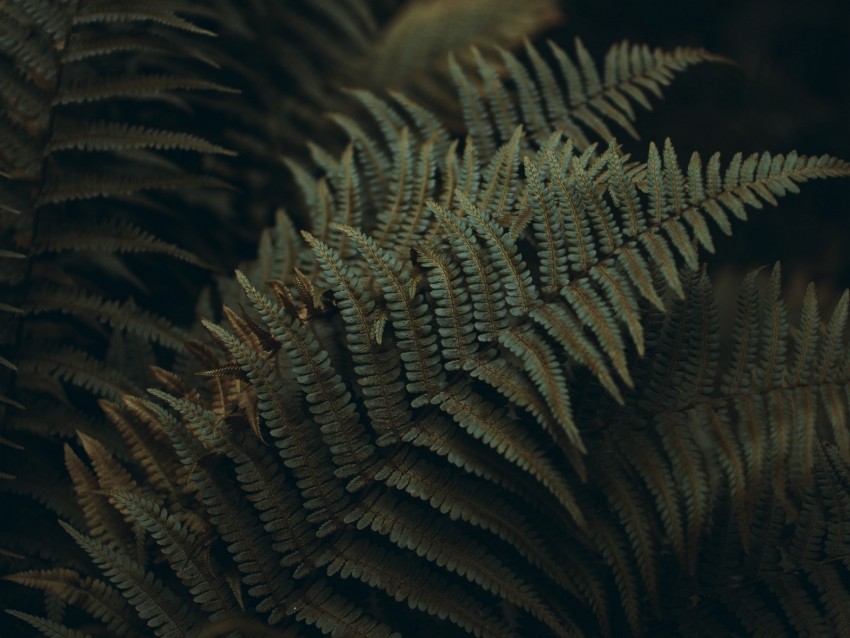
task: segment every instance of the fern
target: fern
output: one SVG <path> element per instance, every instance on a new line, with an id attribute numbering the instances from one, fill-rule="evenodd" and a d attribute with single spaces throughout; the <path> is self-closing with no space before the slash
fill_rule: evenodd
<path id="1" fill-rule="evenodd" d="M 739 414 L 740 370 L 719 368 L 716 311 L 704 273 L 678 275 L 692 260 L 707 217 L 719 217 L 716 201 L 735 216 L 808 179 L 848 173 L 847 165 L 831 158 L 737 157 L 721 178 L 720 162 L 690 159 L 687 184 L 669 141 L 661 155 L 651 144 L 646 163 L 628 167 L 616 144 L 576 156 L 571 144 L 549 143 L 548 151 L 524 156 L 525 175 L 484 168 L 475 200 L 458 193 L 447 209 L 433 202 L 413 241 L 423 265 L 348 226 L 329 226 L 324 241 L 305 233 L 315 259 L 292 293 L 279 282 L 274 299 L 263 294 L 241 273 L 238 279 L 258 313 L 241 317 L 228 311 L 230 330 L 206 323 L 229 359 L 214 366 L 209 395 L 156 393 L 189 427 L 178 437 L 175 418 L 151 403 L 143 410 L 150 427 L 166 428 L 176 450 L 199 473 L 205 454 L 227 458 L 254 513 L 237 507 L 228 520 L 215 513 L 234 488 L 225 475 L 207 470 L 199 495 L 229 548 L 257 607 L 245 619 L 261 614 L 269 624 L 301 623 L 356 632 L 363 622 L 391 628 L 395 617 L 356 597 L 349 621 L 333 615 L 353 580 L 369 587 L 387 605 L 394 599 L 435 622 L 444 616 L 453 630 L 480 635 L 511 635 L 489 602 L 494 597 L 513 607 L 525 626 L 563 636 L 592 631 L 641 633 L 649 618 L 664 622 L 660 604 L 670 580 L 660 575 L 667 542 L 681 562 L 677 571 L 686 580 L 701 574 L 699 558 L 719 511 L 746 521 L 764 475 L 790 500 L 813 470 L 806 449 L 815 449 L 818 432 L 805 424 L 773 423 L 788 436 L 787 457 L 769 449 L 758 466 L 735 450 L 762 446 L 742 437 L 754 429 Z M 172 512 L 131 495 L 114 495 L 118 509 L 152 533 L 175 562 L 175 573 L 192 592 L 225 591 L 219 575 L 202 586 L 200 566 L 187 573 L 189 538 L 179 525 L 180 495 L 170 496 Z M 843 339 L 843 303 L 827 331 L 829 347 L 818 352 L 812 336 L 818 314 L 810 298 L 786 373 L 771 371 L 757 395 L 767 402 L 785 401 L 812 367 L 841 368 L 834 350 Z M 546 231 L 546 220 L 512 236 L 526 193 L 535 191 L 551 215 L 560 197 L 585 231 L 582 246 Z M 335 601 L 302 616 L 286 611 L 305 577 L 323 579 Z M 334 310 L 305 276 L 330 287 L 345 327 L 346 345 L 331 347 L 322 325 Z M 777 273 L 759 310 L 743 305 L 739 330 L 775 320 Z M 271 529 L 271 548 L 252 531 L 257 558 L 229 530 L 257 516 Z M 561 288 L 549 284 L 552 272 L 529 268 L 527 254 L 538 259 L 564 251 Z M 582 367 L 590 371 L 589 395 L 572 398 L 567 378 L 580 378 Z M 774 342 L 787 337 L 788 326 L 780 322 L 764 353 L 752 351 L 755 362 L 769 361 Z M 494 156 L 492 168 L 525 145 L 520 132 Z M 417 593 L 388 579 L 403 571 L 417 575 Z M 474 536 L 449 541 L 456 516 Z M 353 245 L 361 263 L 342 261 L 343 238 Z M 481 489 L 500 495 L 484 507 L 472 505 Z M 474 340 L 465 339 L 455 317 L 468 316 Z M 575 540 L 565 547 L 543 520 Z M 486 398 L 493 390 L 509 401 L 507 410 Z M 764 446 L 776 435 L 762 425 L 758 430 Z M 754 278 L 749 278 L 741 299 L 753 299 Z M 272 440 L 280 454 L 270 454 L 257 440 Z M 490 205 L 497 187 L 505 192 L 502 205 Z M 737 349 L 749 349 L 740 333 L 732 332 Z M 353 369 L 354 383 L 343 381 L 340 369 Z M 132 451 L 141 462 L 152 454 L 136 446 Z M 700 181 L 723 184 L 712 190 L 698 189 Z M 523 578 L 509 566 L 527 563 Z M 382 315 L 380 344 L 373 326 Z M 489 210 L 508 216 L 497 225 Z M 510 368 L 510 382 L 494 370 Z M 443 597 L 447 586 L 459 605 Z M 606 459 L 588 466 L 584 457 Z"/>
<path id="2" fill-rule="evenodd" d="M 140 191 L 221 183 L 217 178 L 171 171 L 185 152 L 228 158 L 226 147 L 170 126 L 97 117 L 66 128 L 62 121 L 106 102 L 129 114 L 115 97 L 164 97 L 166 105 L 186 106 L 181 89 L 223 93 L 199 108 L 229 108 L 228 83 L 183 72 L 218 57 L 194 42 L 230 16 L 224 37 L 237 39 L 286 17 L 323 56 L 289 72 L 304 81 L 305 104 L 322 104 L 330 95 L 316 69 L 344 60 L 349 43 L 374 62 L 429 11 L 438 16 L 468 9 L 441 2 L 414 3 L 387 25 L 382 43 L 368 3 L 311 2 L 298 7 L 256 3 L 253 16 L 224 0 L 189 21 L 189 9 L 166 1 L 136 6 L 114 0 L 65 7 L 23 0 L 0 9 L 17 24 L 35 24 L 49 46 L 33 48 L 20 28 L 1 40 L 21 68 L 39 70 L 26 83 L 2 74 L 8 104 L 48 114 L 35 147 L 17 122 L 3 130 L 12 147 L 7 209 L 30 225 L 23 250 L 4 250 L 15 297 L 5 307 L 21 317 L 12 343 L 27 344 L 26 356 L 1 360 L 17 377 L 15 394 L 45 413 L 93 394 L 123 443 L 95 424 L 85 422 L 63 454 L 79 510 L 23 475 L 16 485 L 60 513 L 63 537 L 89 557 L 59 549 L 50 569 L 30 567 L 5 579 L 46 595 L 43 613 L 9 612 L 45 635 L 337 635 L 610 636 L 631 635 L 824 635 L 847 626 L 848 357 L 846 292 L 824 323 L 813 285 L 804 293 L 799 320 L 791 320 L 782 299 L 780 269 L 744 278 L 727 332 L 700 250 L 714 251 L 713 236 L 811 180 L 850 175 L 850 164 L 827 155 L 764 154 L 679 158 L 671 141 L 628 155 L 611 135 L 612 126 L 634 136 L 635 110 L 690 64 L 723 59 L 696 48 L 662 52 L 624 43 L 613 47 L 600 67 L 577 40 L 574 57 L 551 45 L 556 69 L 529 43 L 522 58 L 501 49 L 473 48 L 426 75 L 441 87 L 430 95 L 443 101 L 452 78 L 460 106 L 432 112 L 398 92 L 383 97 L 355 88 L 331 119 L 350 140 L 345 150 L 309 143 L 310 158 L 286 160 L 308 213 L 291 218 L 281 209 L 260 239 L 258 260 L 220 283 L 221 314 L 202 296 L 199 327 L 183 332 L 128 301 L 112 300 L 63 259 L 70 250 L 115 259 L 123 253 L 159 253 L 203 263 L 131 216 L 106 217 L 86 207 L 104 196 L 127 197 L 132 209 L 158 201 Z M 183 61 L 134 76 L 87 73 L 126 50 Z M 142 397 L 142 374 L 108 366 L 122 350 L 154 363 L 160 349 L 176 350 L 173 370 L 152 368 L 158 387 Z M 257 116 L 252 96 L 237 147 L 275 149 L 292 131 L 263 135 L 275 125 Z M 117 160 L 87 180 L 59 171 L 64 157 L 85 157 L 85 172 L 107 151 Z M 243 160 L 209 160 L 216 171 L 237 167 L 238 180 L 263 182 Z M 273 102 L 281 96 L 254 68 L 244 78 Z M 107 336 L 112 344 L 103 364 L 84 341 Z M 510 43 L 538 18 L 516 28 L 494 27 Z M 20 417 L 9 420 L 13 434 L 39 426 Z M 89 211 L 73 222 L 58 216 L 66 207 Z M 69 333 L 81 343 L 57 345 Z M 67 439 L 73 426 L 52 429 Z"/>
<path id="3" fill-rule="evenodd" d="M 59 468 L 62 457 L 54 435 L 71 439 L 77 430 L 94 434 L 111 444 L 118 442 L 91 405 L 92 394 L 118 400 L 123 393 L 138 391 L 141 372 L 130 370 L 130 361 L 121 361 L 117 350 L 142 352 L 153 343 L 165 350 L 180 350 L 186 335 L 170 321 L 150 311 L 151 300 L 135 301 L 120 278 L 145 291 L 155 279 L 138 272 L 149 268 L 142 259 L 131 266 L 117 255 L 130 252 L 159 252 L 202 266 L 202 259 L 152 230 L 169 218 L 169 203 L 158 191 L 190 192 L 194 188 L 220 188 L 225 183 L 210 176 L 193 174 L 191 158 L 183 168 L 170 161 L 168 153 L 182 151 L 185 157 L 230 153 L 226 149 L 190 133 L 143 124 L 149 117 L 172 117 L 179 110 L 138 99 L 153 95 L 177 105 L 190 105 L 189 92 L 230 90 L 196 73 L 187 51 L 212 34 L 174 12 L 181 8 L 168 0 L 141 5 L 121 1 L 51 3 L 38 0 L 13 0 L 0 6 L 0 113 L 0 181 L 3 327 L 0 345 L 4 364 L 2 382 L 4 437 L 28 450 L 29 462 L 4 454 L 3 471 L 16 477 L 4 485 L 3 508 L 18 511 L 35 526 L 36 543 L 27 560 L 4 557 L 4 569 L 41 565 L 44 558 L 54 559 L 51 540 L 59 531 L 43 506 L 69 516 L 70 484 L 57 481 L 52 491 L 43 489 L 41 459 Z M 33 614 L 26 621 L 61 635 L 60 608 L 42 625 Z M 135 67 L 151 71 L 145 78 L 130 71 Z M 8 547 L 29 542 L 19 535 Z M 40 503 L 27 502 L 27 493 Z"/>

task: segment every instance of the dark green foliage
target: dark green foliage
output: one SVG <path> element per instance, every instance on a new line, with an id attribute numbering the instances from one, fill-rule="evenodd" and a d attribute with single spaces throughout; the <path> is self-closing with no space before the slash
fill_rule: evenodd
<path id="1" fill-rule="evenodd" d="M 49 636 L 316 636 L 574 636 L 828 635 L 849 626 L 847 494 L 850 483 L 848 295 L 842 296 L 824 323 L 813 286 L 807 290 L 798 320 L 790 320 L 782 298 L 780 270 L 745 277 L 734 309 L 716 297 L 698 251 L 714 249 L 713 236 L 811 180 L 850 175 L 850 164 L 832 157 L 764 153 L 680 160 L 669 139 L 637 157 L 624 153 L 611 128 L 634 136 L 635 109 L 688 65 L 722 59 L 696 48 L 663 52 L 624 43 L 612 48 L 600 69 L 579 41 L 574 56 L 551 44 L 551 63 L 530 43 L 521 57 L 500 49 L 448 61 L 467 137 L 401 94 L 352 93 L 368 114 L 333 116 L 349 142 L 342 151 L 310 145 L 312 163 L 288 161 L 307 212 L 296 224 L 282 209 L 260 240 L 257 260 L 220 284 L 221 320 L 200 312 L 209 340 L 195 340 L 129 301 L 112 300 L 93 287 L 37 277 L 34 261 L 97 241 L 109 251 L 155 250 L 196 262 L 191 253 L 149 233 L 131 218 L 97 218 L 86 228 L 62 219 L 57 233 L 23 253 L 24 275 L 12 287 L 25 301 L 16 340 L 30 349 L 7 362 L 20 373 L 53 379 L 28 396 L 48 416 L 65 397 L 63 382 L 89 390 L 123 442 L 98 425 L 56 426 L 43 434 L 78 435 L 79 449 L 66 444 L 63 457 L 80 510 L 62 506 L 54 490 L 23 489 L 57 512 L 66 535 L 6 581 L 45 593 L 44 611 L 11 611 L 13 616 Z M 226 155 L 225 148 L 193 134 L 102 118 L 61 129 L 52 114 L 37 161 L 70 152 L 167 153 L 177 149 Z M 152 367 L 158 387 L 144 394 L 143 354 L 133 366 L 114 366 L 114 352 L 98 358 L 84 338 L 60 345 L 26 338 L 47 315 L 59 331 L 72 329 L 101 323 L 159 348 L 188 349 L 198 362 L 178 353 L 174 372 Z M 51 37 L 63 28 L 141 21 L 202 38 L 206 31 L 159 2 L 140 9 L 117 3 L 84 3 L 64 24 L 53 5 L 24 1 L 13 5 Z M 34 220 L 45 210 L 153 185 L 136 173 L 131 181 L 74 180 L 69 189 L 33 173 L 25 211 Z M 216 77 L 157 78 L 74 84 L 48 107 L 160 91 L 221 89 Z M 328 25 L 369 44 L 354 15 L 334 13 Z M 221 21 L 240 11 L 223 1 L 197 21 Z M 245 141 L 269 124 L 251 115 Z M 197 178 L 180 176 L 155 185 L 187 187 Z M 318 104 L 329 95 L 318 87 L 303 99 Z M 105 27 L 83 41 L 97 48 L 96 35 L 120 35 Z M 193 47 L 176 38 L 169 43 L 184 55 Z M 202 382 L 182 373 L 200 366 Z"/>
<path id="2" fill-rule="evenodd" d="M 166 0 L 152 3 L 11 0 L 0 5 L 0 283 L 2 299 L 0 415 L 4 426 L 2 468 L 5 479 L 2 508 L 19 514 L 3 528 L 4 569 L 52 563 L 71 548 L 53 541 L 61 531 L 55 525 L 55 511 L 75 517 L 70 488 L 62 479 L 60 446 L 55 444 L 84 431 L 97 436 L 121 453 L 123 447 L 95 408 L 94 397 L 117 399 L 125 392 L 137 392 L 147 376 L 145 362 L 166 361 L 183 348 L 186 333 L 160 314 L 150 299 L 163 291 L 151 269 L 151 256 L 165 256 L 193 264 L 194 271 L 205 262 L 177 242 L 191 224 L 175 215 L 175 204 L 188 209 L 194 193 L 226 187 L 222 181 L 204 174 L 201 157 L 232 152 L 180 128 L 181 113 L 191 108 L 194 94 L 225 94 L 231 91 L 211 77 L 208 65 L 193 54 L 198 42 L 215 35 L 177 14 L 183 5 Z M 26 499 L 30 495 L 54 511 L 48 512 Z"/>

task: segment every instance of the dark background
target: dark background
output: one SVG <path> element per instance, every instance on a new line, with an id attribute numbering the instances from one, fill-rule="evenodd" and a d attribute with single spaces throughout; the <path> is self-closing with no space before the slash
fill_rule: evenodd
<path id="1" fill-rule="evenodd" d="M 571 50 L 572 37 L 579 35 L 598 61 L 612 43 L 624 39 L 669 49 L 678 46 L 700 46 L 733 59 L 738 66 L 700 65 L 677 77 L 653 113 L 639 113 L 637 130 L 642 134 L 641 144 L 629 147 L 644 150 L 649 141 L 661 142 L 668 135 L 673 141 L 683 164 L 694 149 L 707 156 L 718 150 L 727 161 L 734 152 L 785 152 L 796 149 L 801 154 L 830 154 L 850 160 L 850 3 L 834 0 L 795 2 L 788 0 L 708 0 L 619 2 L 610 0 L 575 0 L 561 2 L 566 21 L 547 35 Z M 786 283 L 794 296 L 807 280 L 817 281 L 822 298 L 829 305 L 838 290 L 850 286 L 850 180 L 827 180 L 804 184 L 800 194 L 781 199 L 779 207 L 752 212 L 749 223 L 735 223 L 731 239 L 716 233 L 717 255 L 708 260 L 715 272 L 731 268 L 740 271 L 782 260 Z"/>

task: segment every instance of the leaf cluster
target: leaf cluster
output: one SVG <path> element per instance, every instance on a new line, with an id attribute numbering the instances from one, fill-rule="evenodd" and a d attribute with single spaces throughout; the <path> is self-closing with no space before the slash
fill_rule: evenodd
<path id="1" fill-rule="evenodd" d="M 579 40 L 572 55 L 551 43 L 547 56 L 529 43 L 521 56 L 502 49 L 449 59 L 447 67 L 465 130 L 397 91 L 384 97 L 359 89 L 349 94 L 368 114 L 331 116 L 349 142 L 342 151 L 311 144 L 309 161 L 297 155 L 287 161 L 308 215 L 294 220 L 281 210 L 260 240 L 257 260 L 220 285 L 221 321 L 201 320 L 209 337 L 186 346 L 202 366 L 201 383 L 180 372 L 191 365 L 180 354 L 174 372 L 152 367 L 158 387 L 146 393 L 85 351 L 64 344 L 28 353 L 18 368 L 91 390 L 120 438 L 123 454 L 101 429 L 82 430 L 63 455 L 80 511 L 59 511 L 66 534 L 86 555 L 15 573 L 6 580 L 46 593 L 46 612 L 12 611 L 14 616 L 49 636 L 390 635 L 559 636 L 684 635 L 823 635 L 846 626 L 850 563 L 845 516 L 850 477 L 848 295 L 842 296 L 826 322 L 810 285 L 798 321 L 791 321 L 781 295 L 781 269 L 745 277 L 728 327 L 698 251 L 713 251 L 713 236 L 814 179 L 850 175 L 850 164 L 829 156 L 761 153 L 679 159 L 669 139 L 638 158 L 623 152 L 612 131 L 635 135 L 636 106 L 646 108 L 677 71 L 719 57 L 689 47 L 666 52 L 621 42 L 597 65 Z M 134 305 L 35 281 L 32 269 L 21 282 L 28 305 L 7 305 L 29 319 L 63 314 L 86 317 L 167 347 L 179 348 L 186 337 Z M 224 150 L 200 137 L 111 122 L 57 135 L 51 123 L 44 155 L 188 146 L 201 154 Z M 116 3 L 98 13 L 84 4 L 72 25 L 142 19 L 202 37 L 204 29 L 161 7 L 123 13 Z M 143 90 L 146 80 L 70 89 L 74 103 Z M 39 176 L 31 210 L 74 202 Z M 36 0 L 21 0 L 21 11 L 49 34 L 57 28 Z M 213 88 L 158 77 L 160 91 Z M 359 30 L 356 18 L 334 13 L 333 29 Z M 105 233 L 129 228 L 122 219 L 97 222 Z M 161 240 L 138 230 L 138 240 L 161 247 Z M 59 234 L 49 246 L 77 245 Z M 119 194 L 93 185 L 90 195 Z M 430 10 L 454 10 L 435 1 Z"/>

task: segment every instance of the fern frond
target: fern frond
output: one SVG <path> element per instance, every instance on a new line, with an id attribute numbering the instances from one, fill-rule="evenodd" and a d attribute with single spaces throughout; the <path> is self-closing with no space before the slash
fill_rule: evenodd
<path id="1" fill-rule="evenodd" d="M 141 34 L 130 32 L 126 33 L 77 33 L 71 38 L 67 48 L 62 53 L 62 58 L 65 63 L 81 62 L 94 59 L 107 57 L 117 53 L 132 53 L 153 54 L 183 57 L 197 60 L 215 69 L 220 68 L 220 63 L 197 47 L 178 38 L 170 38 L 152 33 Z"/>
<path id="2" fill-rule="evenodd" d="M 582 148 L 588 145 L 588 133 L 608 141 L 614 136 L 607 123 L 612 122 L 635 138 L 639 137 L 632 124 L 636 118 L 633 104 L 651 109 L 648 93 L 661 98 L 662 87 L 668 85 L 676 73 L 701 62 L 729 62 L 724 58 L 699 49 L 681 47 L 668 52 L 626 42 L 614 45 L 605 56 L 602 73 L 581 41 L 575 39 L 576 57 L 572 58 L 562 49 L 550 41 L 549 47 L 559 66 L 561 80 L 531 45 L 526 46 L 536 77 L 511 54 L 505 51 L 499 52 L 508 70 L 508 78 L 517 87 L 519 113 L 513 116 L 511 102 L 501 86 L 496 69 L 489 62 L 478 60 L 483 89 L 476 88 L 474 83 L 457 64 L 452 66 L 452 75 L 459 92 L 467 126 L 476 145 L 489 154 L 493 149 L 493 139 L 506 142 L 510 133 L 521 122 L 528 122 L 530 136 L 541 146 L 553 130 L 561 129 Z"/>
<path id="3" fill-rule="evenodd" d="M 185 19 L 178 16 L 173 9 L 168 8 L 170 3 L 140 3 L 135 3 L 131 5 L 115 0 L 100 0 L 86 4 L 75 16 L 71 22 L 75 25 L 94 23 L 112 23 L 146 21 L 152 21 L 176 29 L 200 35 L 215 36 L 214 32 L 202 28 Z M 178 10 L 183 7 L 178 3 L 173 3 L 173 7 Z"/>
<path id="4" fill-rule="evenodd" d="M 15 610 L 6 610 L 7 613 L 24 621 L 41 632 L 45 636 L 52 638 L 92 638 L 90 634 L 71 629 L 57 622 Z"/>
<path id="5" fill-rule="evenodd" d="M 129 608 L 125 600 L 119 592 L 106 583 L 99 580 L 81 576 L 76 571 L 65 569 L 31 571 L 5 576 L 7 580 L 27 587 L 43 591 L 59 598 L 68 604 L 78 606 L 96 619 L 106 624 L 107 628 L 117 636 L 131 636 L 137 633 L 137 619 L 134 611 Z"/>
<path id="6" fill-rule="evenodd" d="M 171 131 L 111 122 L 97 122 L 77 128 L 63 127 L 63 131 L 54 136 L 50 141 L 46 150 L 50 153 L 67 150 L 102 151 L 119 151 L 129 149 L 147 148 L 159 150 L 169 150 L 174 149 L 202 153 L 234 155 L 234 152 L 212 143 L 197 136 L 177 131 Z"/>
<path id="7" fill-rule="evenodd" d="M 171 414 L 155 403 L 145 402 L 145 407 L 157 416 L 160 425 L 173 444 L 176 452 L 184 465 L 189 467 L 189 481 L 198 491 L 199 498 L 210 510 L 210 519 L 225 542 L 240 570 L 246 574 L 252 587 L 249 591 L 263 597 L 259 607 L 264 611 L 275 610 L 275 614 L 281 614 L 284 607 L 283 598 L 292 589 L 279 570 L 268 563 L 267 557 L 270 553 L 270 544 L 258 534 L 258 526 L 243 505 L 243 501 L 234 492 L 230 481 L 215 472 L 215 456 L 206 451 L 201 442 L 201 433 L 192 433 Z M 172 405 L 175 409 L 191 414 L 189 405 L 155 389 L 152 394 Z M 261 491 L 260 486 L 254 485 L 248 491 L 253 494 L 257 493 L 270 504 L 275 501 Z M 245 458 L 244 451 L 231 454 L 240 458 L 238 462 L 250 465 L 253 460 Z M 243 470 L 240 475 L 249 486 L 257 482 Z M 278 521 L 285 522 L 286 518 L 278 517 Z M 271 483 L 281 482 L 279 477 Z"/>
<path id="8" fill-rule="evenodd" d="M 428 271 L 429 288 L 435 303 L 435 318 L 441 339 L 445 369 L 451 371 L 465 368 L 478 349 L 476 335 L 472 321 L 472 307 L 469 294 L 462 285 L 462 275 L 460 267 L 442 255 L 423 245 L 416 248 L 421 262 Z"/>
<path id="9" fill-rule="evenodd" d="M 208 615 L 210 620 L 214 621 L 233 612 L 234 602 L 226 584 L 221 577 L 211 572 L 208 565 L 198 556 L 194 547 L 195 538 L 180 522 L 177 518 L 155 503 L 131 492 L 112 491 L 109 497 L 119 510 L 142 526 L 162 548 L 163 553 L 169 561 L 176 574 L 183 582 L 195 600 Z"/>
<path id="10" fill-rule="evenodd" d="M 31 305 L 28 311 L 32 316 L 50 312 L 59 312 L 79 317 L 90 317 L 117 330 L 123 330 L 149 341 L 158 343 L 173 350 L 180 350 L 188 337 L 186 333 L 172 326 L 164 319 L 142 310 L 130 299 L 124 302 L 108 301 L 97 295 L 78 288 L 73 289 L 54 287 L 43 287 L 32 290 L 29 301 Z"/>
<path id="11" fill-rule="evenodd" d="M 222 93 L 238 93 L 238 91 L 218 83 L 190 76 L 184 76 L 159 74 L 133 76 L 77 82 L 62 88 L 52 102 L 54 106 L 98 102 L 112 99 L 145 98 L 165 97 L 173 91 L 212 91 Z"/>
<path id="12" fill-rule="evenodd" d="M 399 425 L 410 421 L 410 412 L 403 405 L 403 385 L 400 380 L 400 363 L 390 350 L 381 348 L 369 335 L 375 322 L 374 313 L 375 303 L 364 292 L 357 290 L 357 282 L 342 260 L 342 256 L 332 248 L 322 243 L 306 232 L 303 237 L 313 250 L 333 289 L 342 316 L 346 323 L 346 336 L 364 396 L 364 402 L 369 414 L 372 425 L 380 435 L 378 444 L 383 445 L 400 440 Z"/>
<path id="13" fill-rule="evenodd" d="M 85 550 L 127 599 L 129 603 L 135 607 L 140 618 L 144 620 L 157 636 L 169 638 L 185 635 L 195 625 L 196 621 L 191 610 L 185 605 L 180 603 L 179 598 L 149 572 L 125 555 L 116 553 L 104 545 L 81 534 L 65 523 L 60 522 L 65 531 Z"/>
<path id="14" fill-rule="evenodd" d="M 65 446 L 65 464 L 72 481 L 78 504 L 82 507 L 84 517 L 91 537 L 107 544 L 118 544 L 126 540 L 128 530 L 123 520 L 109 504 L 104 495 L 100 493 L 101 486 L 97 478 L 69 446 Z"/>
<path id="15" fill-rule="evenodd" d="M 19 364 L 19 370 L 24 384 L 28 383 L 30 378 L 36 379 L 41 376 L 67 382 L 90 391 L 97 395 L 116 401 L 125 393 L 136 394 L 140 391 L 138 387 L 118 371 L 103 364 L 84 351 L 68 346 L 36 351 L 29 354 L 26 360 Z"/>
<path id="16" fill-rule="evenodd" d="M 375 532 L 387 534 L 395 544 L 404 549 L 409 549 L 441 566 L 445 564 L 449 571 L 456 573 L 484 589 L 526 610 L 550 628 L 555 635 L 571 635 L 564 626 L 563 621 L 552 613 L 529 586 L 523 583 L 495 556 L 488 553 L 485 547 L 471 539 L 461 537 L 458 530 L 452 530 L 444 519 L 423 513 L 398 500 L 394 496 L 370 506 L 372 511 L 356 520 L 358 528 L 370 527 Z"/>
<path id="17" fill-rule="evenodd" d="M 111 198 L 131 195 L 146 190 L 166 191 L 211 188 L 226 189 L 230 186 L 217 178 L 201 175 L 186 175 L 143 178 L 127 176 L 112 178 L 99 174 L 68 175 L 64 173 L 60 179 L 46 187 L 37 201 L 38 206 L 97 198 Z"/>
<path id="18" fill-rule="evenodd" d="M 63 525 L 111 584 L 73 570 L 27 571 L 8 579 L 47 593 L 47 617 L 19 616 L 56 636 L 105 625 L 110 635 L 308 634 L 390 636 L 398 629 L 420 635 L 526 636 L 758 634 L 820 634 L 847 627 L 849 473 L 840 452 L 849 450 L 850 351 L 846 347 L 847 294 L 824 327 L 813 287 L 807 290 L 798 327 L 788 327 L 777 269 L 766 286 L 753 274 L 741 286 L 729 349 L 700 252 L 738 219 L 815 178 L 849 175 L 850 164 L 830 157 L 762 154 L 680 161 L 671 141 L 632 157 L 611 138 L 616 127 L 635 137 L 635 116 L 680 70 L 719 57 L 694 48 L 662 52 L 622 43 L 598 65 L 579 40 L 572 56 L 552 44 L 551 64 L 529 43 L 524 59 L 486 42 L 439 65 L 429 53 L 495 30 L 507 48 L 548 20 L 549 0 L 508 7 L 504 2 L 408 2 L 383 29 L 373 15 L 390 15 L 367 0 L 239 3 L 221 0 L 204 9 L 169 0 L 66 3 L 21 0 L 1 4 L 0 79 L 5 110 L 0 120 L 0 199 L 12 222 L 0 256 L 11 327 L 2 329 L 0 369 L 35 416 L 10 416 L 12 449 L 77 427 L 73 409 L 64 424 L 46 423 L 67 403 L 98 404 L 125 445 L 115 445 L 87 422 L 78 436 L 88 465 L 68 445 L 65 460 L 83 515 L 52 505 L 89 528 L 87 536 Z M 185 194 L 187 210 L 239 211 L 238 223 L 279 211 L 259 242 L 259 259 L 197 305 L 212 344 L 190 342 L 171 373 L 155 366 L 155 401 L 136 397 L 145 376 L 111 368 L 121 358 L 160 365 L 158 345 L 179 351 L 189 335 L 131 303 L 113 300 L 98 270 L 144 285 L 117 253 L 152 252 L 200 261 L 148 228 L 205 230 L 170 216 L 140 222 L 138 215 L 165 214 L 166 190 Z M 396 92 L 386 99 L 357 88 L 398 71 L 410 76 L 380 83 L 431 91 L 440 113 L 461 111 L 465 122 L 443 119 Z M 330 108 L 349 145 L 340 152 L 310 141 L 299 128 Z M 295 149 L 289 164 L 308 212 L 283 213 L 278 167 L 281 148 Z M 379 62 L 410 31 L 443 35 L 443 43 L 423 42 L 423 60 Z M 179 127 L 188 115 L 203 121 L 223 106 L 226 146 Z M 21 477 L 10 487 L 54 504 L 63 492 Z M 194 161 L 239 183 L 244 193 L 206 194 L 225 183 L 192 167 Z M 193 44 L 209 24 L 223 34 L 215 45 Z M 216 78 L 193 71 L 219 59 L 227 70 Z M 484 17 L 464 26 L 442 18 L 473 12 Z M 104 218 L 102 198 L 128 200 Z M 233 103 L 225 75 L 247 90 Z M 357 79 L 348 93 L 329 88 L 347 77 Z M 96 620 L 65 614 L 64 605 L 76 606 Z M 446 109 L 450 77 L 458 88 Z"/>
<path id="19" fill-rule="evenodd" d="M 162 240 L 131 223 L 106 219 L 91 223 L 82 223 L 70 222 L 52 227 L 39 244 L 33 247 L 33 254 L 41 254 L 46 252 L 93 251 L 128 253 L 144 253 L 149 252 L 162 254 L 203 267 L 208 266 L 199 257 L 176 245 Z"/>
<path id="20" fill-rule="evenodd" d="M 434 616 L 442 616 L 469 633 L 482 636 L 505 637 L 509 635 L 493 611 L 466 594 L 461 587 L 447 584 L 441 576 L 427 570 L 416 560 L 361 540 L 353 543 L 343 554 L 328 565 L 329 575 L 339 573 L 343 576 L 350 576 L 386 592 L 390 596 L 400 601 L 406 601 L 411 608 L 420 610 Z M 379 570 L 374 569 L 376 563 L 386 566 Z M 417 583 L 415 590 L 412 583 Z M 390 556 L 395 560 L 387 560 Z"/>
<path id="21" fill-rule="evenodd" d="M 258 291 L 239 273 L 237 277 L 275 338 L 281 343 L 282 348 L 289 356 L 298 381 L 311 405 L 312 418 L 322 427 L 322 433 L 334 456 L 334 460 L 338 467 L 338 476 L 367 474 L 364 470 L 374 451 L 372 444 L 366 441 L 354 407 L 350 400 L 350 394 L 327 361 L 327 354 L 321 351 L 319 343 L 295 318 L 287 316 Z"/>
<path id="22" fill-rule="evenodd" d="M 99 400 L 98 404 L 107 417 L 116 428 L 128 446 L 130 455 L 145 472 L 149 483 L 159 491 L 168 493 L 172 498 L 179 498 L 182 488 L 176 479 L 178 462 L 171 450 L 167 448 L 165 438 L 155 431 L 151 432 L 144 422 L 146 416 L 149 421 L 152 417 L 130 399 L 125 397 L 124 401 L 128 408 L 123 408 L 117 404 L 104 400 Z"/>

